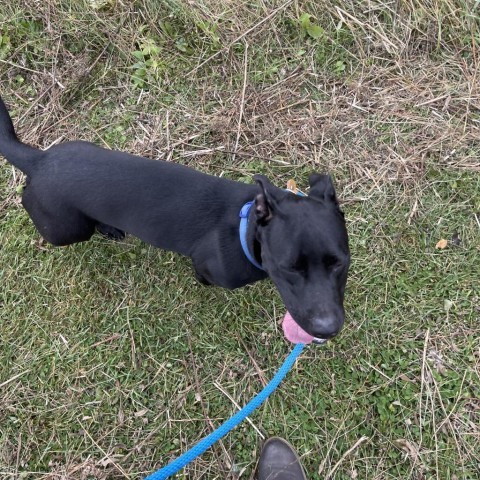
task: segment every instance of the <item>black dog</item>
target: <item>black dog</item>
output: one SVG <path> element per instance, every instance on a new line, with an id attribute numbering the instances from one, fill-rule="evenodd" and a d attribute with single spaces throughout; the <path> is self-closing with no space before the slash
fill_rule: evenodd
<path id="1" fill-rule="evenodd" d="M 65 245 L 88 240 L 96 230 L 110 237 L 123 238 L 125 232 L 135 235 L 147 243 L 191 257 L 198 281 L 232 289 L 269 277 L 275 284 L 291 316 L 302 329 L 318 339 L 326 339 L 338 334 L 344 322 L 343 300 L 349 262 L 348 238 L 343 215 L 339 208 L 330 176 L 311 174 L 309 196 L 301 197 L 274 186 L 262 175 L 255 176 L 256 185 L 250 185 L 208 175 L 178 164 L 152 160 L 102 148 L 87 142 L 77 141 L 61 144 L 44 151 L 33 148 L 19 141 L 4 103 L 0 98 L 0 151 L 6 159 L 28 176 L 22 202 L 41 235 L 53 245 Z M 242 249 L 239 233 L 239 212 L 247 201 L 254 201 L 249 213 L 245 239 L 247 254 Z M 249 251 L 253 259 L 253 263 L 246 258 Z"/>

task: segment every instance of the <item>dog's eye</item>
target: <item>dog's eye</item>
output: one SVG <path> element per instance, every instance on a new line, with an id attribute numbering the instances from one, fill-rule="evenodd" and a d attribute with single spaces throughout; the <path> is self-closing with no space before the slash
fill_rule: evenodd
<path id="1" fill-rule="evenodd" d="M 323 260 L 325 267 L 329 270 L 337 271 L 343 267 L 343 265 L 340 259 L 333 255 L 326 255 Z"/>
<path id="2" fill-rule="evenodd" d="M 304 255 L 299 255 L 291 264 L 291 270 L 297 271 L 300 272 L 304 272 L 306 271 L 308 266 L 307 257 Z"/>

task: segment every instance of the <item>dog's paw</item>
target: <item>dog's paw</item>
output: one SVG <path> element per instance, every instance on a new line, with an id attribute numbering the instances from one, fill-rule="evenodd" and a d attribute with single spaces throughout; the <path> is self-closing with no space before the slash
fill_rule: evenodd
<path id="1" fill-rule="evenodd" d="M 114 227 L 105 224 L 99 223 L 96 228 L 97 228 L 98 232 L 102 234 L 104 236 L 112 240 L 123 240 L 125 237 L 125 232 Z"/>

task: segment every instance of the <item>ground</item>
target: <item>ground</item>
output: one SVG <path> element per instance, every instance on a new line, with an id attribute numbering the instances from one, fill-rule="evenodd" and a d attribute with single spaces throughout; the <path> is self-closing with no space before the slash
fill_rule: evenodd
<path id="1" fill-rule="evenodd" d="M 341 336 L 323 347 L 308 347 L 276 393 L 244 423 L 182 472 L 180 478 L 251 479 L 263 437 L 282 435 L 298 449 L 310 479 L 477 479 L 480 471 L 480 25 L 478 0 L 320 1 L 169 0 L 11 0 L 0 5 L 0 93 L 10 107 L 21 140 L 41 148 L 66 140 L 81 139 L 157 159 L 179 162 L 216 175 L 252 183 L 254 173 L 264 173 L 281 187 L 292 177 L 303 190 L 312 170 L 332 174 L 350 233 L 352 263 L 346 296 L 347 321 Z M 131 237 L 117 244 L 97 236 L 88 243 L 58 249 L 42 242 L 19 201 L 24 178 L 2 159 L 0 165 L 0 476 L 13 479 L 139 479 L 168 462 L 211 431 L 262 388 L 292 348 L 284 339 L 278 322 L 286 311 L 271 283 L 264 282 L 232 292 L 198 285 L 188 259 L 155 249 Z"/>

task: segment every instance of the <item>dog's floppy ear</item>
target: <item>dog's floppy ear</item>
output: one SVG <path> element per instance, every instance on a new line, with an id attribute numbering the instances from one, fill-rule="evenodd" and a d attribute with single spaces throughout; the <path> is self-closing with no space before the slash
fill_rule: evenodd
<path id="1" fill-rule="evenodd" d="M 266 176 L 256 174 L 253 179 L 259 184 L 261 191 L 256 195 L 254 207 L 255 209 L 255 215 L 258 223 L 265 225 L 271 220 L 277 203 L 276 192 L 277 188 L 273 185 L 270 182 Z"/>
<path id="2" fill-rule="evenodd" d="M 334 202 L 338 205 L 334 186 L 331 177 L 328 175 L 316 174 L 312 174 L 309 178 L 309 182 L 310 188 L 309 193 L 309 197 L 320 200 L 324 201 L 325 200 Z"/>

